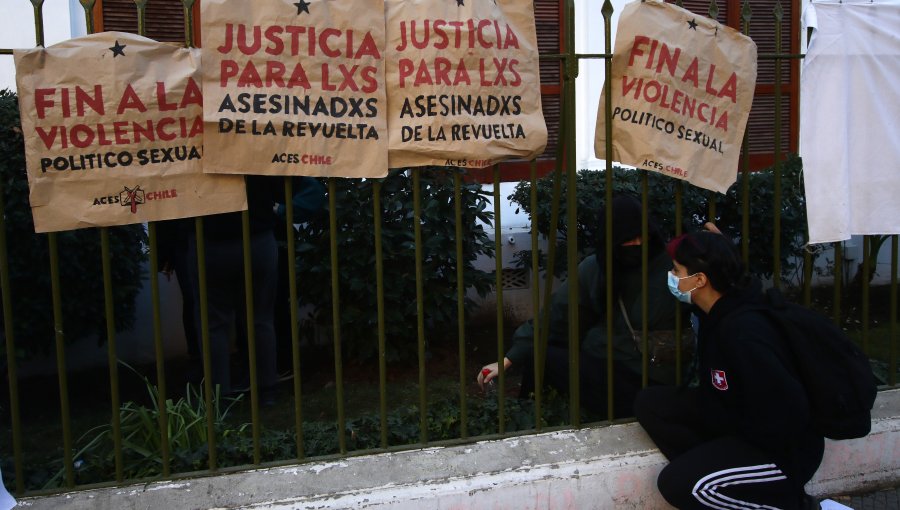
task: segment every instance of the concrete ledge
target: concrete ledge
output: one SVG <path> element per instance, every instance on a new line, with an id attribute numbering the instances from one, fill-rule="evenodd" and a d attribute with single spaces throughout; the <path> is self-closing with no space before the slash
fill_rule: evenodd
<path id="1" fill-rule="evenodd" d="M 179 508 L 185 509 L 236 508 L 269 509 L 462 509 L 466 508 L 529 509 L 670 508 L 656 492 L 655 478 L 666 462 L 638 424 L 628 424 L 533 435 L 461 446 L 382 454 L 201 478 L 69 493 L 48 497 L 22 499 L 19 506 L 28 508 L 115 509 Z M 807 488 L 814 495 L 829 495 L 872 489 L 900 483 L 900 389 L 880 393 L 873 414 L 872 434 L 859 440 L 828 442 L 822 467 Z"/>

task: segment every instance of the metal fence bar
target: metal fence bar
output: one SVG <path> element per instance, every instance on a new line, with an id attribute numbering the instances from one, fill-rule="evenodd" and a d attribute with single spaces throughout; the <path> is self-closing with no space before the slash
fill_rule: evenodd
<path id="1" fill-rule="evenodd" d="M 121 429 L 120 397 L 119 392 L 118 363 L 118 357 L 116 352 L 115 323 L 111 269 L 111 258 L 109 240 L 109 228 L 99 228 L 101 243 L 101 252 L 107 336 L 108 366 L 110 377 L 111 407 L 111 423 L 114 446 L 116 480 L 121 483 L 124 479 L 123 468 L 123 459 Z M 151 273 L 151 279 L 155 279 L 157 274 L 154 268 Z M 93 26 L 87 28 L 89 34 L 93 32 Z M 168 463 L 166 462 L 163 469 L 167 471 Z M 151 244 L 150 248 L 152 251 L 156 247 Z M 155 307 L 159 302 L 154 302 Z"/>
<path id="2" fill-rule="evenodd" d="M 209 346 L 206 283 L 205 274 L 205 256 L 201 257 L 200 254 L 204 247 L 202 218 L 198 217 L 195 224 L 198 252 L 199 266 L 203 268 L 203 276 L 202 281 L 198 276 L 198 283 L 200 287 L 201 315 L 201 333 L 202 339 L 201 353 L 203 368 L 205 389 L 204 393 L 207 424 L 207 435 L 209 444 L 208 465 L 211 470 L 216 468 L 216 442 L 212 412 L 211 369 L 210 350 Z M 184 20 L 185 46 L 189 48 L 196 46 L 195 35 L 193 29 L 193 8 L 194 0 L 182 0 Z M 154 297 L 153 304 L 155 340 L 158 350 L 157 359 L 162 359 L 161 330 L 159 312 L 160 305 L 158 284 L 153 277 Z M 161 431 L 162 439 L 163 476 L 169 476 L 169 451 L 168 426 Z M 156 275 L 159 266 L 155 263 L 157 248 L 153 235 L 150 239 L 151 263 L 151 274 Z M 160 394 L 164 395 L 165 377 L 159 377 L 162 387 Z M 160 406 L 161 423 L 166 423 L 162 419 L 166 412 L 164 406 Z M 287 200 L 288 218 L 291 218 L 291 201 Z M 155 222 L 150 222 L 149 227 L 155 231 Z M 302 438 L 302 429 L 298 433 L 298 437 Z M 292 292 L 292 304 L 296 295 Z M 287 243 L 291 244 L 292 240 L 289 236 Z M 295 377 L 299 382 L 299 374 Z M 302 450 L 302 446 L 298 446 L 298 450 Z M 290 221 L 287 226 L 290 230 Z"/>
<path id="3" fill-rule="evenodd" d="M 712 191 L 707 191 L 708 203 L 708 221 L 715 222 L 717 218 L 717 214 L 716 207 L 718 198 L 716 193 Z M 719 9 L 716 0 L 710 0 L 710 4 L 708 8 L 708 13 L 710 19 L 717 20 L 718 16 Z"/>
<path id="4" fill-rule="evenodd" d="M 811 292 L 812 286 L 813 262 L 812 257 L 807 246 L 804 250 L 803 261 L 803 272 L 802 304 L 807 307 L 811 305 Z M 807 231 L 807 242 L 809 239 L 809 235 Z"/>
<path id="5" fill-rule="evenodd" d="M 684 363 L 683 356 L 682 347 L 685 340 L 682 334 L 684 326 L 682 303 L 676 299 L 675 308 L 675 324 L 676 346 L 676 385 L 681 385 L 684 377 L 683 370 Z M 678 179 L 675 183 L 675 237 L 682 235 L 684 181 Z"/>
<path id="6" fill-rule="evenodd" d="M 782 190 L 781 179 L 782 175 L 781 148 L 781 135 L 782 131 L 781 118 L 782 99 L 780 90 L 782 82 L 781 71 L 782 60 L 776 56 L 775 63 L 774 80 L 775 84 L 774 93 L 774 108 L 775 112 L 774 127 L 774 173 L 773 236 L 773 282 L 776 288 L 781 288 L 781 222 Z M 775 30 L 775 42 L 776 54 L 781 55 L 781 44 L 783 11 L 780 0 L 777 0 L 774 8 Z"/>
<path id="7" fill-rule="evenodd" d="M 328 185 L 330 242 L 331 276 L 332 292 L 332 315 L 333 339 L 337 417 L 337 431 L 340 454 L 346 454 L 347 450 L 345 430 L 346 426 L 343 379 L 343 368 L 341 344 L 340 294 L 338 246 L 337 208 L 336 195 L 336 183 L 335 178 L 328 178 Z"/>
<path id="8" fill-rule="evenodd" d="M 45 36 L 44 37 L 43 14 L 43 8 L 44 0 L 30 0 L 33 6 L 36 39 L 37 43 L 37 46 L 44 46 Z"/>
<path id="9" fill-rule="evenodd" d="M 897 364 L 898 352 L 897 317 L 897 313 L 898 299 L 897 295 L 898 281 L 898 236 L 896 234 L 891 236 L 892 240 L 891 259 L 890 304 L 889 321 L 890 343 L 889 350 L 890 354 L 889 365 L 889 383 L 892 387 L 897 385 L 897 372 L 898 368 Z"/>
<path id="10" fill-rule="evenodd" d="M 749 156 L 749 130 L 745 129 L 741 150 L 741 216 L 742 220 L 741 235 L 741 249 L 742 261 L 745 268 L 749 266 L 749 244 L 750 222 L 750 189 Z M 744 0 L 741 11 L 742 31 L 744 35 L 749 36 L 750 27 L 750 23 L 752 16 L 752 11 L 749 4 L 749 0 Z"/>
<path id="11" fill-rule="evenodd" d="M 255 315 L 253 293 L 252 260 L 251 238 L 249 210 L 241 211 L 243 254 L 244 284 L 246 314 L 247 341 L 251 403 L 251 411 L 253 446 L 253 454 L 254 464 L 259 464 L 261 460 L 259 403 L 260 393 L 257 365 Z"/>
<path id="12" fill-rule="evenodd" d="M 185 47 L 195 47 L 193 25 L 193 6 L 196 0 L 181 0 L 183 7 L 185 41 Z"/>
<path id="13" fill-rule="evenodd" d="M 569 298 L 568 314 L 569 356 L 569 367 L 570 415 L 571 423 L 575 428 L 581 425 L 580 405 L 580 349 L 578 301 L 579 291 L 577 239 L 577 202 L 577 172 L 575 164 L 575 150 L 574 143 L 567 143 L 565 147 L 564 157 L 567 179 L 567 207 L 566 211 L 567 225 L 567 278 Z M 575 81 L 577 77 L 579 60 L 575 57 L 575 40 L 574 35 L 575 9 L 573 0 L 566 0 L 564 5 L 565 35 L 565 48 L 567 55 L 562 89 L 564 97 L 562 108 L 563 113 L 561 122 L 567 124 L 568 133 L 575 133 Z"/>
<path id="14" fill-rule="evenodd" d="M 493 165 L 493 172 L 494 239 L 495 249 L 495 285 L 496 307 L 496 338 L 498 362 L 498 377 L 499 381 L 497 394 L 498 404 L 498 432 L 502 434 L 505 430 L 505 394 L 506 384 L 504 360 L 505 356 L 503 327 L 504 323 L 503 312 L 503 266 L 502 255 L 503 251 L 502 236 L 500 180 L 499 165 Z"/>
<path id="15" fill-rule="evenodd" d="M 16 481 L 15 491 L 18 496 L 25 492 L 22 446 L 22 430 L 20 409 L 15 337 L 9 267 L 9 254 L 7 241 L 6 208 L 6 192 L 0 179 L 0 293 L 2 297 L 7 368 L 7 374 L 9 386 L 11 427 L 13 439 L 12 443 L 13 449 L 14 469 Z"/>
<path id="16" fill-rule="evenodd" d="M 613 198 L 613 160 L 607 155 L 605 173 L 605 202 L 607 209 L 604 228 L 605 234 L 604 244 L 605 260 L 604 275 L 608 283 L 613 275 L 612 258 L 612 231 L 613 221 L 611 205 Z M 613 342 L 607 342 L 607 419 L 611 421 L 615 418 L 614 414 L 613 389 Z M 611 34 L 611 17 L 613 13 L 613 8 L 610 0 L 605 0 L 601 11 L 604 21 L 604 48 L 607 53 L 611 53 L 613 48 Z M 604 114 L 606 119 L 611 119 L 612 113 L 612 99 L 609 86 L 611 81 L 607 80 L 604 85 Z M 606 285 L 605 308 L 606 317 L 613 317 L 613 294 L 611 285 Z M 606 155 L 612 154 L 612 122 L 605 122 Z M 612 59 L 605 59 L 605 76 L 612 76 Z M 611 339 L 614 335 L 613 322 L 608 320 L 606 326 L 607 338 Z"/>
<path id="17" fill-rule="evenodd" d="M 155 222 L 148 222 L 148 232 L 151 261 L 151 283 L 153 299 L 154 333 L 154 343 L 157 377 L 157 395 L 158 423 L 159 427 L 162 465 L 162 476 L 168 476 L 170 471 L 170 443 L 168 422 L 167 389 L 167 383 L 165 375 L 165 350 L 163 345 L 160 321 L 160 296 L 157 278 L 158 268 L 158 254 L 156 230 Z M 146 36 L 146 0 L 134 0 L 137 13 L 138 35 Z M 154 235 L 150 236 L 149 232 L 152 227 Z"/>
<path id="18" fill-rule="evenodd" d="M 870 242 L 871 238 L 867 235 L 863 237 L 863 265 L 862 269 L 863 277 L 861 282 L 862 302 L 862 344 L 864 352 L 869 356 L 869 331 L 870 309 Z"/>
<path id="19" fill-rule="evenodd" d="M 195 224 L 196 252 L 198 268 L 198 280 L 197 280 L 199 295 L 201 344 L 202 350 L 204 381 L 204 392 L 205 408 L 209 410 L 213 409 L 214 393 L 218 396 L 218 390 L 213 387 L 212 380 L 211 349 L 209 331 L 209 321 L 206 264 L 206 257 L 203 216 L 195 217 Z M 210 471 L 215 471 L 218 467 L 214 418 L 213 413 L 207 411 L 206 416 L 208 451 L 208 466 Z"/>
<path id="20" fill-rule="evenodd" d="M 719 9 L 716 0 L 710 0 L 710 4 L 708 10 L 709 17 L 715 21 L 718 17 L 718 13 Z"/>
<path id="21" fill-rule="evenodd" d="M 293 178 L 287 175 L 284 179 L 285 199 L 285 225 L 286 231 L 288 279 L 290 314 L 290 322 L 292 353 L 292 363 L 295 421 L 295 436 L 298 460 L 303 459 L 305 455 L 304 446 L 302 398 L 301 358 L 299 335 L 297 283 L 296 261 L 294 257 L 296 252 L 296 233 L 294 229 Z"/>
<path id="22" fill-rule="evenodd" d="M 455 243 L 456 256 L 457 304 L 457 313 L 459 373 L 460 435 L 463 439 L 468 438 L 468 427 L 467 394 L 466 390 L 469 374 L 467 374 L 466 354 L 465 307 L 465 266 L 463 250 L 462 208 L 461 201 L 461 173 L 457 171 L 453 173 L 454 191 Z"/>
<path id="23" fill-rule="evenodd" d="M 123 473 L 123 459 L 121 429 L 120 398 L 119 389 L 118 364 L 118 358 L 116 350 L 116 334 L 111 267 L 109 228 L 100 228 L 102 269 L 104 290 L 105 315 L 106 321 L 108 365 L 110 380 L 111 404 L 111 421 L 114 449 L 116 481 L 122 482 L 124 478 Z M 150 278 L 156 279 L 155 270 Z"/>
<path id="24" fill-rule="evenodd" d="M 417 167 L 412 170 L 413 176 L 413 190 L 414 212 L 413 220 L 415 247 L 416 297 L 417 315 L 418 364 L 420 435 L 420 442 L 424 444 L 428 442 L 427 413 L 427 385 L 425 361 L 426 363 L 424 316 L 423 257 L 421 223 L 422 208 L 421 201 L 421 175 L 422 169 Z"/>
<path id="25" fill-rule="evenodd" d="M 61 420 L 63 432 L 63 459 L 65 475 L 65 485 L 70 488 L 74 486 L 74 469 L 72 455 L 73 446 L 66 363 L 64 330 L 63 326 L 61 288 L 59 264 L 58 235 L 55 231 L 48 234 L 51 280 L 51 286 L 58 378 L 60 397 Z M 43 0 L 32 0 L 36 35 L 36 45 L 44 47 L 43 11 Z"/>
<path id="26" fill-rule="evenodd" d="M 86 25 L 86 29 L 88 34 L 94 33 L 94 21 L 93 10 L 96 0 L 79 0 L 85 14 Z"/>
<path id="27" fill-rule="evenodd" d="M 530 220 L 531 254 L 531 291 L 533 326 L 533 355 L 535 428 L 538 432 L 542 429 L 543 395 L 542 364 L 544 360 L 539 354 L 541 350 L 541 334 L 542 328 L 540 306 L 540 261 L 538 223 L 537 168 L 536 160 L 531 160 L 530 165 L 530 205 L 532 213 Z M 547 279 L 546 286 L 552 287 L 553 270 L 548 266 L 546 274 Z"/>
<path id="28" fill-rule="evenodd" d="M 170 458 L 166 399 L 167 391 L 165 375 L 165 360 L 162 333 L 160 306 L 160 290 L 157 276 L 159 271 L 158 250 L 158 235 L 156 222 L 148 222 L 148 238 L 150 253 L 150 273 L 153 331 L 153 339 L 157 373 L 157 405 L 159 410 L 158 423 L 160 430 L 160 440 L 162 468 L 162 476 L 168 476 L 170 471 Z M 178 275 L 180 279 L 184 275 Z M 120 442 L 122 438 L 117 438 Z"/>
<path id="29" fill-rule="evenodd" d="M 843 273 L 843 242 L 833 242 L 834 252 L 834 271 L 833 294 L 833 320 L 836 325 L 841 325 L 841 300 Z"/>
<path id="30" fill-rule="evenodd" d="M 565 142 L 566 124 L 562 123 L 559 127 L 559 141 L 556 151 L 556 163 L 554 167 L 551 201 L 550 226 L 548 230 L 547 277 L 549 281 L 545 286 L 543 300 L 541 304 L 540 328 L 539 349 L 535 354 L 539 370 L 535 375 L 536 392 L 543 390 L 543 386 L 537 383 L 544 382 L 545 364 L 549 333 L 549 325 L 550 309 L 553 291 L 553 281 L 555 274 L 557 246 L 557 237 L 559 226 L 559 206 L 561 198 L 563 153 Z M 537 228 L 537 222 L 536 217 L 532 220 L 533 228 Z"/>
<path id="31" fill-rule="evenodd" d="M 133 0 L 136 6 L 137 10 L 137 19 L 138 33 L 143 36 L 146 36 L 146 12 L 147 0 Z"/>
<path id="32" fill-rule="evenodd" d="M 380 403 L 379 409 L 380 423 L 381 448 L 388 448 L 387 401 L 386 375 L 387 371 L 386 362 L 386 340 L 385 317 L 383 256 L 382 235 L 382 207 L 381 202 L 382 182 L 379 178 L 373 181 L 373 208 L 374 238 L 376 269 L 376 287 L 378 347 L 379 381 Z"/>
<path id="33" fill-rule="evenodd" d="M 648 294 L 649 280 L 648 268 L 649 260 L 648 242 L 649 238 L 649 181 L 648 172 L 641 172 L 641 179 L 642 190 L 641 195 L 642 208 L 641 217 L 641 303 L 642 313 L 641 344 L 642 370 L 641 375 L 642 387 L 647 387 L 649 383 L 649 347 L 648 343 L 649 325 L 649 298 Z"/>
<path id="34" fill-rule="evenodd" d="M 72 432 L 67 375 L 65 347 L 65 340 L 63 324 L 61 290 L 59 261 L 58 236 L 57 232 L 48 233 L 51 280 L 52 304 L 54 321 L 55 341 L 61 412 L 61 420 L 63 432 L 63 458 L 66 482 L 65 483 L 68 488 L 74 487 L 74 469 L 72 455 L 73 447 Z"/>

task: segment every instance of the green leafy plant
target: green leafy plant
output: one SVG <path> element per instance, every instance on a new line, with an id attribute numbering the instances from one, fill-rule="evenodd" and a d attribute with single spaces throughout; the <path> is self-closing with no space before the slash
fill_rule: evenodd
<path id="1" fill-rule="evenodd" d="M 371 359 L 377 355 L 376 263 L 373 200 L 373 180 L 348 180 L 336 180 L 335 191 L 342 347 L 349 358 L 359 361 Z M 383 247 L 385 318 L 387 338 L 387 359 L 391 361 L 412 359 L 417 349 L 417 313 L 412 178 L 411 171 L 393 170 L 382 182 L 381 202 L 382 206 L 381 238 Z M 453 170 L 442 168 L 421 168 L 421 222 L 424 301 L 422 305 L 430 342 L 441 340 L 441 332 L 455 337 L 457 288 Z M 298 287 L 302 300 L 314 306 L 313 320 L 318 328 L 330 332 L 332 323 L 331 259 L 329 218 L 324 215 L 301 226 L 297 251 Z M 462 229 L 465 286 L 483 297 L 494 283 L 491 274 L 474 268 L 473 262 L 479 255 L 492 256 L 495 249 L 482 224 L 490 224 L 494 215 L 488 209 L 487 197 L 478 184 L 461 185 Z"/>
<path id="2" fill-rule="evenodd" d="M 222 467 L 254 464 L 254 443 L 249 423 L 237 425 L 229 421 L 230 410 L 241 400 L 215 397 L 213 409 L 207 409 L 201 392 L 188 386 L 186 397 L 166 401 L 171 473 L 179 473 L 206 469 L 208 446 L 206 419 L 208 411 L 213 413 L 218 463 Z M 144 377 L 148 395 L 153 403 L 148 407 L 130 401 L 121 407 L 121 425 L 123 461 L 123 477 L 128 480 L 162 475 L 161 437 L 159 428 L 158 389 Z M 79 485 L 114 480 L 116 475 L 112 425 L 103 425 L 87 432 L 77 441 L 75 481 Z M 429 403 L 427 421 L 429 442 L 461 438 L 461 414 L 457 399 L 446 398 Z M 417 405 L 399 407 L 388 413 L 388 446 L 414 445 L 420 441 L 419 414 Z M 305 456 L 310 457 L 339 454 L 337 423 L 317 421 L 303 423 Z M 381 448 L 380 415 L 367 414 L 346 423 L 346 444 L 349 451 Z M 468 402 L 468 434 L 472 437 L 493 434 L 498 431 L 498 404 L 495 398 L 470 398 Z M 261 458 L 264 462 L 295 459 L 297 454 L 294 431 L 262 428 L 259 441 Z M 507 397 L 505 405 L 505 431 L 528 431 L 535 427 L 534 400 Z M 559 426 L 568 423 L 568 401 L 552 391 L 545 394 L 542 412 L 542 426 Z M 66 472 L 58 459 L 54 464 L 55 472 L 41 480 L 36 474 L 28 481 L 39 482 L 43 489 L 59 488 Z"/>
<path id="3" fill-rule="evenodd" d="M 206 468 L 209 438 L 207 424 L 207 414 L 212 413 L 217 442 L 233 436 L 241 436 L 250 424 L 243 424 L 231 429 L 226 419 L 233 406 L 241 400 L 241 395 L 235 398 L 222 398 L 217 391 L 212 399 L 212 409 L 207 408 L 202 390 L 187 384 L 185 396 L 175 399 L 167 399 L 164 403 L 171 469 L 177 472 L 192 471 Z M 120 432 L 122 439 L 123 472 L 128 479 L 157 476 L 163 473 L 162 439 L 160 429 L 159 388 L 128 365 L 123 363 L 143 380 L 151 403 L 148 407 L 132 401 L 124 403 L 120 408 Z M 77 442 L 78 449 L 73 456 L 78 466 L 75 482 L 80 484 L 115 479 L 114 429 L 111 424 L 105 424 L 87 431 Z M 66 470 L 61 467 L 42 487 L 46 489 L 59 486 Z"/>
<path id="4" fill-rule="evenodd" d="M 25 358 L 49 353 L 54 341 L 49 249 L 46 235 L 35 234 L 29 199 L 23 140 L 16 95 L 8 90 L 0 90 L 0 191 L 4 200 L 4 213 L 8 252 L 0 255 L 7 258 L 9 266 L 12 309 L 12 316 L 1 320 L 13 320 L 18 354 Z M 63 325 L 67 340 L 75 340 L 95 333 L 101 339 L 106 339 L 100 236 L 95 228 L 57 233 L 62 301 Z M 115 320 L 117 331 L 133 326 L 135 319 L 135 299 L 142 286 L 142 264 L 145 259 L 146 233 L 141 225 L 109 228 Z M 5 357 L 5 351 L 0 351 L 0 357 Z"/>
<path id="5" fill-rule="evenodd" d="M 792 154 L 781 166 L 782 199 L 780 204 L 781 278 L 796 280 L 807 236 L 805 198 L 800 177 L 802 166 L 800 158 Z M 766 170 L 749 173 L 749 271 L 764 278 L 772 277 L 774 269 L 772 249 L 775 234 L 774 221 L 774 170 Z M 683 187 L 682 214 L 682 231 L 697 229 L 706 221 L 713 221 L 736 241 L 741 239 L 743 195 L 742 184 L 744 177 L 740 175 L 736 183 L 724 195 L 700 189 L 685 183 Z M 646 176 L 649 190 L 648 205 L 650 213 L 658 222 L 667 238 L 676 232 L 675 213 L 676 180 L 654 173 L 615 167 L 613 177 L 613 194 L 627 193 L 640 198 L 643 187 L 642 179 Z M 605 203 L 606 172 L 582 170 L 577 175 L 577 229 L 579 257 L 593 252 L 599 241 L 599 213 Z M 538 199 L 537 224 L 539 232 L 546 236 L 550 230 L 553 178 L 552 174 L 537 182 Z M 565 269 L 567 242 L 566 179 L 562 178 L 559 222 L 556 226 L 558 241 L 555 274 L 561 274 Z M 528 214 L 533 215 L 530 205 L 531 182 L 522 181 L 508 198 Z M 530 265 L 530 251 L 522 250 L 519 257 L 519 264 Z M 710 200 L 715 204 L 715 218 L 709 218 Z"/>
<path id="6" fill-rule="evenodd" d="M 458 400 L 448 398 L 429 403 L 426 420 L 429 441 L 440 441 L 460 438 L 462 425 Z M 420 441 L 419 411 L 417 406 L 411 405 L 396 409 L 388 414 L 388 446 L 416 444 Z M 494 398 L 472 398 L 467 400 L 467 434 L 473 437 L 498 433 L 498 401 Z M 380 448 L 380 418 L 376 415 L 368 415 L 347 423 L 350 450 Z M 534 400 L 507 397 L 505 401 L 505 430 L 510 432 L 535 429 Z M 568 401 L 554 392 L 547 392 L 544 396 L 542 411 L 542 426 L 558 426 L 568 423 Z M 337 453 L 336 443 L 332 449 L 315 451 L 315 455 Z M 328 433 L 334 434 L 337 429 L 331 428 Z"/>

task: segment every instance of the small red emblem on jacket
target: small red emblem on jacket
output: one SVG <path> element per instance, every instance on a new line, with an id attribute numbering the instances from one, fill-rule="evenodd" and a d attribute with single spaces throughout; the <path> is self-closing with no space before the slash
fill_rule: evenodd
<path id="1" fill-rule="evenodd" d="M 711 377 L 713 386 L 717 389 L 723 391 L 728 389 L 728 384 L 725 372 L 721 370 L 716 370 L 712 369 L 711 372 Z"/>

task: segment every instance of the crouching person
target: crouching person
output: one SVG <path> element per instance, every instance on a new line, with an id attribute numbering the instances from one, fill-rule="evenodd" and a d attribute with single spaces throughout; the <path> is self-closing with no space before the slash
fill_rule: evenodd
<path id="1" fill-rule="evenodd" d="M 695 232 L 675 239 L 666 246 L 675 266 L 668 276 L 670 291 L 679 299 L 690 304 L 700 320 L 697 350 L 699 387 L 650 386 L 639 393 L 634 404 L 636 418 L 670 462 L 658 476 L 658 488 L 667 502 L 681 509 L 753 509 L 766 508 L 797 509 L 816 507 L 814 500 L 805 494 L 804 485 L 815 473 L 823 457 L 824 439 L 812 422 L 807 396 L 785 341 L 761 311 L 744 306 L 763 299 L 759 284 L 745 275 L 735 249 L 725 236 L 711 232 Z"/>

